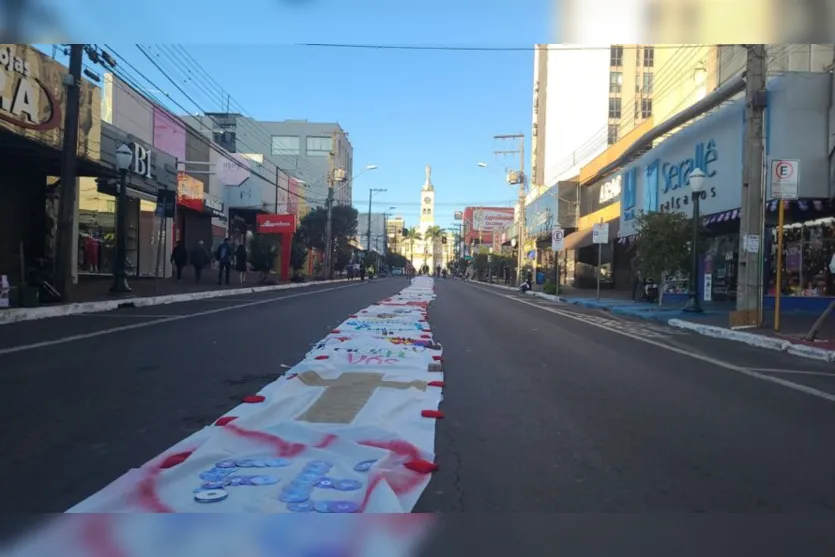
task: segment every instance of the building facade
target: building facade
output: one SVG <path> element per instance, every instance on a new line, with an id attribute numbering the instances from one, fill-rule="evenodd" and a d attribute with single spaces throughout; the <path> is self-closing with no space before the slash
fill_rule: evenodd
<path id="1" fill-rule="evenodd" d="M 200 116 L 185 116 L 184 120 L 197 127 L 207 136 L 230 152 L 261 154 L 268 161 L 282 171 L 297 180 L 302 186 L 297 198 L 312 206 L 324 206 L 327 196 L 329 167 L 329 153 L 334 152 L 333 167 L 344 169 L 349 181 L 337 188 L 334 195 L 337 204 L 352 205 L 353 148 L 347 134 L 338 123 L 321 123 L 304 120 L 260 121 L 235 113 L 207 113 Z"/>
<path id="2" fill-rule="evenodd" d="M 707 176 L 701 210 L 709 247 L 701 259 L 696 284 L 704 300 L 735 301 L 740 244 L 739 218 L 742 203 L 744 110 L 744 98 L 725 106 L 678 132 L 620 171 L 623 191 L 619 229 L 619 243 L 628 244 L 635 233 L 635 219 L 640 212 L 675 211 L 692 214 L 687 178 L 690 169 L 700 167 Z M 799 160 L 799 201 L 786 203 L 785 247 L 782 290 L 785 296 L 784 309 L 811 309 L 824 307 L 835 294 L 835 280 L 829 268 L 835 248 L 835 206 L 831 201 L 835 192 L 835 166 L 832 162 L 834 121 L 831 73 L 787 73 L 771 79 L 768 84 L 768 105 L 765 122 L 766 162 L 776 159 Z M 776 270 L 775 219 L 777 202 L 766 197 L 766 232 L 763 242 L 765 307 L 773 304 Z M 664 285 L 666 294 L 683 296 L 689 287 L 690 273 L 682 269 Z"/>

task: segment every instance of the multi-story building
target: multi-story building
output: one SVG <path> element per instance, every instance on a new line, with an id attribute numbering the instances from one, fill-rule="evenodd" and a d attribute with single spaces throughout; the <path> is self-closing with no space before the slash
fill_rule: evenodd
<path id="1" fill-rule="evenodd" d="M 357 243 L 362 249 L 367 250 L 369 249 L 378 253 L 384 253 L 385 243 L 385 227 L 386 215 L 383 213 L 358 213 Z M 370 229 L 369 226 L 369 216 L 370 218 Z M 369 230 L 370 232 L 370 243 L 369 240 Z"/>
<path id="2" fill-rule="evenodd" d="M 386 225 L 386 233 L 388 241 L 388 249 L 395 253 L 403 254 L 404 240 L 403 231 L 405 227 L 405 221 L 403 217 L 399 215 L 387 218 Z"/>
<path id="3" fill-rule="evenodd" d="M 197 124 L 220 145 L 231 152 L 260 153 L 279 168 L 303 183 L 302 193 L 310 205 L 324 205 L 327 195 L 330 164 L 329 155 L 333 150 L 333 167 L 344 169 L 348 181 L 337 185 L 334 195 L 337 204 L 352 205 L 353 149 L 347 134 L 338 123 L 321 123 L 304 120 L 260 121 L 235 113 L 206 113 L 205 115 L 186 117 L 193 124 Z"/>

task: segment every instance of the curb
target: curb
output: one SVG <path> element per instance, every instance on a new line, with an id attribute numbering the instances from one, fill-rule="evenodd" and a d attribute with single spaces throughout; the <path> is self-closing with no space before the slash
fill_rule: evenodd
<path id="1" fill-rule="evenodd" d="M 347 278 L 335 280 L 285 284 L 188 293 L 159 296 L 126 298 L 122 299 L 68 304 L 33 308 L 14 308 L 0 311 L 0 325 L 56 317 L 111 311 L 125 306 L 136 307 L 142 307 L 208 299 L 246 294 L 250 294 L 308 287 L 317 285 L 347 282 Z"/>
<path id="2" fill-rule="evenodd" d="M 779 351 L 800 357 L 829 362 L 835 361 L 835 351 L 827 350 L 801 344 L 795 344 L 790 341 L 778 338 L 766 337 L 761 335 L 714 326 L 690 322 L 679 319 L 670 319 L 667 324 L 673 327 L 692 331 L 702 335 L 738 342 L 761 348 Z"/>

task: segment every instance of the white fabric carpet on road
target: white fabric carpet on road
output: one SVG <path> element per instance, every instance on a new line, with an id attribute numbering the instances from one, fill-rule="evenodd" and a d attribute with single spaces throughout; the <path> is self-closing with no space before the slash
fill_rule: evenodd
<path id="1" fill-rule="evenodd" d="M 434 467 L 435 414 L 442 399 L 442 347 L 434 342 L 427 318 L 427 307 L 434 298 L 434 280 L 421 276 L 397 295 L 385 299 L 349 317 L 309 351 L 305 359 L 256 394 L 255 402 L 244 402 L 215 423 L 195 433 L 145 465 L 131 471 L 68 511 L 68 513 L 409 513 L 429 481 Z M 125 544 L 126 555 L 159 555 L 159 547 L 139 541 L 136 536 L 113 526 L 111 541 Z M 386 555 L 402 555 L 397 543 Z"/>

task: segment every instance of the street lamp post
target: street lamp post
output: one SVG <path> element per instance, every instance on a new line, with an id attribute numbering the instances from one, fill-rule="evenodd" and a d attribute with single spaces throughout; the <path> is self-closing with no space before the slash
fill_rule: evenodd
<path id="1" fill-rule="evenodd" d="M 127 282 L 126 265 L 126 235 L 127 221 L 126 217 L 127 193 L 127 172 L 132 160 L 132 151 L 128 145 L 122 144 L 118 149 L 116 153 L 117 168 L 120 173 L 120 183 L 117 208 L 116 223 L 116 253 L 113 268 L 113 283 L 110 291 L 114 293 L 130 293 L 131 289 Z"/>
<path id="2" fill-rule="evenodd" d="M 693 313 L 699 313 L 703 312 L 699 298 L 698 288 L 699 260 L 699 252 L 698 248 L 699 232 L 700 205 L 701 195 L 706 177 L 703 171 L 697 168 L 689 175 L 689 183 L 691 188 L 693 204 L 692 240 L 691 242 L 692 264 L 688 300 L 682 311 Z"/>

